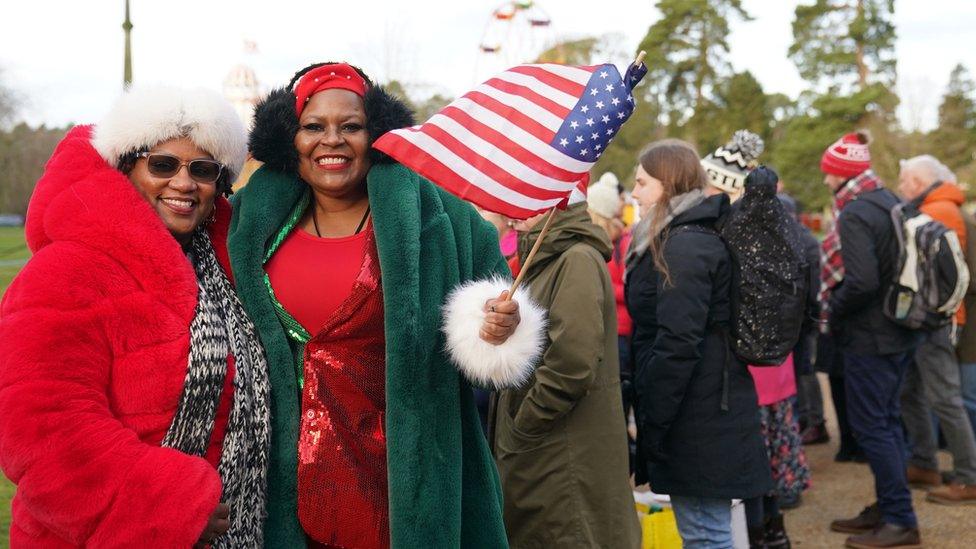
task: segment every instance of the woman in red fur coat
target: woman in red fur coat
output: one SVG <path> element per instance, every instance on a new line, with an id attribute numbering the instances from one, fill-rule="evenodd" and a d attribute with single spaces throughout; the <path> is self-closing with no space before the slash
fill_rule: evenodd
<path id="1" fill-rule="evenodd" d="M 5 294 L 0 309 L 0 467 L 18 487 L 12 506 L 11 545 L 15 547 L 132 547 L 259 546 L 264 510 L 269 434 L 267 365 L 257 337 L 230 284 L 226 245 L 230 210 L 226 197 L 246 155 L 245 132 L 230 105 L 212 91 L 155 88 L 125 93 L 100 125 L 75 127 L 56 148 L 33 194 L 27 216 L 26 237 L 33 256 Z"/>

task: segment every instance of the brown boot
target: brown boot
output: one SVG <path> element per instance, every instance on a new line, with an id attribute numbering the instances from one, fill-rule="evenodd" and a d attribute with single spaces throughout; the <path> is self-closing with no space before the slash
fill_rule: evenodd
<path id="1" fill-rule="evenodd" d="M 929 491 L 926 498 L 929 502 L 948 505 L 976 505 L 976 485 L 949 484 Z"/>
<path id="2" fill-rule="evenodd" d="M 906 472 L 907 480 L 909 485 L 914 488 L 921 489 L 926 489 L 938 487 L 942 485 L 942 479 L 940 473 L 936 470 L 924 469 L 913 465 L 909 465 Z"/>
<path id="3" fill-rule="evenodd" d="M 838 519 L 833 521 L 830 525 L 831 530 L 837 532 L 857 534 L 871 532 L 883 524 L 882 514 L 877 503 L 874 503 L 861 511 L 856 517 L 849 519 Z"/>
<path id="4" fill-rule="evenodd" d="M 904 549 L 922 548 L 918 529 L 899 526 L 891 524 L 884 524 L 872 532 L 849 537 L 846 541 L 846 547 L 857 549 L 893 548 Z"/>

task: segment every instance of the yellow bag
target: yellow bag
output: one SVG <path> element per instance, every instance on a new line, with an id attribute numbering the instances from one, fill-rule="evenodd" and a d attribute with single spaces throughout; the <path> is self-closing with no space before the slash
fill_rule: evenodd
<path id="1" fill-rule="evenodd" d="M 674 513 L 671 508 L 665 508 L 659 512 L 643 515 L 641 519 L 642 535 L 642 549 L 682 549 L 682 544 L 677 528 Z"/>

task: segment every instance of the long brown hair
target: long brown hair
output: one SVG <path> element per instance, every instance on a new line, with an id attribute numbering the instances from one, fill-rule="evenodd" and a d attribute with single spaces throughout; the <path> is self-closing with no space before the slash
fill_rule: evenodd
<path id="1" fill-rule="evenodd" d="M 697 189 L 704 189 L 708 181 L 708 177 L 701 165 L 698 153 L 689 143 L 676 139 L 667 139 L 650 143 L 640 154 L 639 163 L 646 173 L 662 183 L 663 192 L 656 206 L 656 211 L 648 229 L 651 236 L 649 243 L 649 250 L 655 266 L 664 277 L 666 286 L 671 284 L 670 272 L 664 258 L 663 243 L 666 236 L 664 229 L 665 220 L 669 212 L 671 199 Z"/>

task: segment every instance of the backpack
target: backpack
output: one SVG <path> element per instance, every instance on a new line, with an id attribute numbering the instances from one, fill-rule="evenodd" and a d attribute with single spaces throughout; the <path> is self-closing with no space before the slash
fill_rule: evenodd
<path id="1" fill-rule="evenodd" d="M 776 195 L 778 175 L 772 170 L 761 165 L 747 175 L 743 197 L 735 204 L 719 230 L 684 225 L 690 229 L 718 235 L 729 249 L 733 268 L 731 299 L 732 323 L 730 333 L 732 350 L 738 358 L 752 366 L 779 366 L 784 362 L 799 340 L 802 328 L 810 312 L 810 267 L 805 257 L 799 223 L 786 209 Z"/>
<path id="2" fill-rule="evenodd" d="M 776 190 L 779 177 L 772 169 L 761 166 L 748 173 L 745 183 L 745 191 L 719 232 L 733 259 L 732 322 L 732 346 L 736 355 L 748 364 L 756 366 L 777 366 L 783 363 L 798 342 L 804 322 L 810 310 L 809 303 L 810 266 L 807 262 L 801 234 L 802 228 L 777 197 Z"/>
<path id="3" fill-rule="evenodd" d="M 898 255 L 894 279 L 886 292 L 883 304 L 883 311 L 890 320 L 909 329 L 933 330 L 946 325 L 953 321 L 955 313 L 965 296 L 970 284 L 970 272 L 958 237 L 954 231 L 920 211 L 919 207 L 929 192 L 925 192 L 913 201 L 898 204 L 890 209 L 868 197 L 864 200 L 889 212 L 897 241 Z"/>

